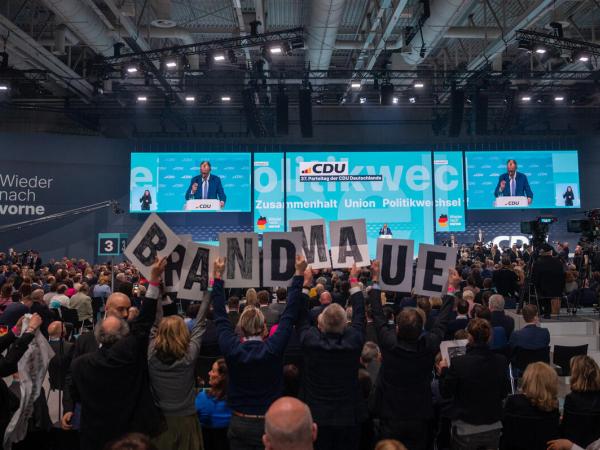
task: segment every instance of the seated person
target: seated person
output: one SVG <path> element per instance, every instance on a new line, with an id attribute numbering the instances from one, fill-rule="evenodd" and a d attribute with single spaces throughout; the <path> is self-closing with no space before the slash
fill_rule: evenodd
<path id="1" fill-rule="evenodd" d="M 529 350 L 535 350 L 545 348 L 550 345 L 550 335 L 547 329 L 539 327 L 539 321 L 538 310 L 536 306 L 531 304 L 528 304 L 523 307 L 522 313 L 526 324 L 522 329 L 514 331 L 510 337 L 509 344 L 511 348 L 521 348 Z"/>

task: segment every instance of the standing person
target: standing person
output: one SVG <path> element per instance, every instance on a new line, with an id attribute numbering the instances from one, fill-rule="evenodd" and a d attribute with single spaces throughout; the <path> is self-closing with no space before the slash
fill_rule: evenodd
<path id="1" fill-rule="evenodd" d="M 314 442 L 318 434 L 318 426 L 313 421 L 309 407 L 297 399 L 290 397 L 283 397 L 273 403 L 267 412 L 265 422 L 265 428 L 263 438 L 265 450 L 312 450 Z"/>
<path id="2" fill-rule="evenodd" d="M 140 199 L 141 209 L 143 211 L 148 211 L 150 210 L 150 206 L 152 203 L 152 198 L 149 190 L 145 190 L 143 195 Z"/>
<path id="3" fill-rule="evenodd" d="M 147 354 L 150 331 L 155 320 L 160 281 L 166 265 L 166 258 L 161 258 L 152 267 L 149 287 L 138 317 L 129 324 L 121 316 L 109 315 L 96 327 L 95 334 L 100 347 L 97 351 L 87 353 L 74 360 L 71 367 L 72 377 L 71 396 L 74 402 L 81 404 L 80 442 L 82 450 L 101 450 L 107 442 L 127 432 L 141 432 L 147 434 L 155 434 L 160 428 L 160 418 L 150 390 L 147 363 Z"/>
<path id="4" fill-rule="evenodd" d="M 221 208 L 225 207 L 226 195 L 223 188 L 221 180 L 218 176 L 211 174 L 212 167 L 209 161 L 202 161 L 200 165 L 200 175 L 193 177 L 187 190 L 185 196 L 185 200 L 198 199 L 219 199 Z"/>
<path id="5" fill-rule="evenodd" d="M 390 228 L 388 227 L 387 223 L 384 223 L 382 227 L 380 228 L 379 233 L 380 236 L 392 236 L 392 232 Z"/>
<path id="6" fill-rule="evenodd" d="M 204 445 L 207 450 L 229 450 L 227 436 L 227 432 L 231 418 L 232 413 L 227 403 L 228 372 L 226 363 L 223 358 L 219 358 L 214 362 L 208 375 L 208 383 L 210 387 L 199 392 L 195 400 L 196 409 L 202 428 Z"/>
<path id="7" fill-rule="evenodd" d="M 563 263 L 558 258 L 553 256 L 553 248 L 548 244 L 544 244 L 540 250 L 540 255 L 534 263 L 532 267 L 531 280 L 535 286 L 543 318 L 549 318 L 552 312 L 557 314 L 560 308 L 560 298 L 563 294 L 565 285 L 565 272 Z"/>
<path id="8" fill-rule="evenodd" d="M 481 448 L 497 450 L 502 427 L 503 401 L 511 390 L 510 381 L 508 377 L 508 362 L 504 356 L 493 352 L 489 346 L 492 335 L 492 327 L 486 319 L 475 318 L 470 321 L 467 328 L 469 344 L 465 355 L 453 357 L 450 367 L 446 360 L 441 360 L 437 367 L 440 378 L 439 386 L 442 397 L 451 399 L 452 439 L 452 448 L 456 450 L 469 450 Z"/>
<path id="9" fill-rule="evenodd" d="M 519 277 L 512 268 L 510 257 L 506 255 L 502 257 L 502 267 L 498 270 L 494 271 L 492 278 L 494 286 L 499 294 L 506 298 L 511 298 L 516 296 L 520 290 L 519 285 Z"/>
<path id="10" fill-rule="evenodd" d="M 527 176 L 523 173 L 517 171 L 517 161 L 513 159 L 509 159 L 507 162 L 507 172 L 499 176 L 499 180 L 494 192 L 494 197 L 505 196 L 522 196 L 526 197 L 529 205 L 532 203 L 533 197 L 533 193 L 528 182 Z"/>
<path id="11" fill-rule="evenodd" d="M 364 419 L 360 417 L 360 394 L 358 374 L 365 333 L 365 300 L 358 281 L 359 269 L 354 264 L 350 272 L 352 316 L 351 324 L 347 323 L 346 313 L 342 307 L 336 303 L 330 304 L 318 315 L 317 326 L 311 326 L 309 319 L 309 297 L 310 280 L 305 279 L 304 303 L 301 308 L 297 324 L 304 360 L 300 399 L 307 403 L 320 430 L 315 446 L 319 450 L 346 450 L 357 449 L 360 441 L 360 424 Z"/>
<path id="12" fill-rule="evenodd" d="M 242 338 L 235 333 L 225 309 L 225 299 L 223 282 L 221 278 L 225 265 L 224 258 L 218 258 L 215 264 L 212 298 L 215 320 L 218 332 L 220 349 L 225 358 L 229 372 L 228 402 L 233 412 L 228 434 L 231 450 L 258 450 L 263 448 L 262 436 L 266 411 L 273 402 L 283 394 L 283 354 L 291 335 L 298 312 L 302 282 L 307 273 L 312 276 L 304 257 L 297 255 L 295 265 L 295 276 L 288 294 L 288 301 L 275 333 L 266 339 L 267 332 L 264 317 L 257 307 L 247 306 L 240 316 L 238 325 Z"/>
<path id="13" fill-rule="evenodd" d="M 388 326 L 381 302 L 381 292 L 378 283 L 380 271 L 380 261 L 373 261 L 371 268 L 373 286 L 369 293 L 369 300 L 373 317 L 378 333 L 378 339 L 382 354 L 382 362 L 374 388 L 372 408 L 380 420 L 380 439 L 398 439 L 405 443 L 410 449 L 421 450 L 428 448 L 428 440 L 431 434 L 430 422 L 434 415 L 431 385 L 434 362 L 441 342 L 444 336 L 454 302 L 454 297 L 447 296 L 434 324 L 429 333 L 423 333 L 423 319 L 415 309 L 405 308 L 398 314 L 396 326 Z M 455 269 L 451 269 L 448 284 L 456 289 L 460 288 L 461 277 Z"/>
<path id="14" fill-rule="evenodd" d="M 162 306 L 158 306 L 155 325 L 151 332 L 148 350 L 148 365 L 151 387 L 156 403 L 165 417 L 167 429 L 153 440 L 159 450 L 168 450 L 174 448 L 181 450 L 199 450 L 203 448 L 202 436 L 195 406 L 195 367 L 201 344 L 202 337 L 206 329 L 206 316 L 210 299 L 204 298 L 190 334 L 183 318 L 177 315 L 162 317 Z"/>
<path id="15" fill-rule="evenodd" d="M 563 198 L 565 201 L 565 206 L 573 206 L 573 203 L 575 198 L 572 186 L 567 186 L 565 193 L 563 194 Z"/>
<path id="16" fill-rule="evenodd" d="M 92 322 L 93 318 L 93 314 L 92 301 L 89 295 L 89 288 L 87 283 L 82 283 L 77 293 L 71 297 L 70 302 L 70 307 L 77 310 L 78 318 L 79 322 Z"/>

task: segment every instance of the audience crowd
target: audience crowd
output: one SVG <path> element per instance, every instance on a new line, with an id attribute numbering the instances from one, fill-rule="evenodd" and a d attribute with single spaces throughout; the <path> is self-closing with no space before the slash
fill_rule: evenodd
<path id="1" fill-rule="evenodd" d="M 301 255 L 296 260 L 294 277 L 289 288 L 229 288 L 222 278 L 225 261 L 220 257 L 211 269 L 211 287 L 201 302 L 183 302 L 161 290 L 166 260 L 157 260 L 147 280 L 129 263 L 93 265 L 84 260 L 66 259 L 44 263 L 36 251 L 25 255 L 0 253 L 0 415 L 0 435 L 16 449 L 106 449 L 213 450 L 230 449 L 317 450 L 540 449 L 565 450 L 600 449 L 600 368 L 592 358 L 579 354 L 561 368 L 550 366 L 550 333 L 540 326 L 540 316 L 554 314 L 571 295 L 597 302 L 600 277 L 596 272 L 587 284 L 580 285 L 578 261 L 552 256 L 552 248 L 544 248 L 532 265 L 530 249 L 501 251 L 477 247 L 471 252 L 462 251 L 448 278 L 448 294 L 440 298 L 382 291 L 379 285 L 380 263 L 374 260 L 369 267 L 340 270 L 312 270 Z M 20 364 L 39 337 L 49 342 L 54 354 L 46 366 Z M 524 326 L 518 329 L 506 309 L 515 308 L 530 279 L 538 294 L 521 308 Z M 27 401 L 26 380 L 47 372 L 47 380 L 37 399 Z M 440 351 L 442 341 L 466 339 L 466 347 L 459 343 L 445 358 Z M 565 398 L 560 397 L 558 369 L 571 376 Z M 15 420 L 24 414 L 23 431 L 16 440 Z"/>

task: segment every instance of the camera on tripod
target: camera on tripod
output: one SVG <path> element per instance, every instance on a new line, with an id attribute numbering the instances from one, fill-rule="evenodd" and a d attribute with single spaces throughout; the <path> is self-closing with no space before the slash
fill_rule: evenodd
<path id="1" fill-rule="evenodd" d="M 578 244 L 581 248 L 581 253 L 586 256 L 591 270 L 596 271 L 600 270 L 600 246 L 597 241 L 600 239 L 600 209 L 594 209 L 585 212 L 587 219 L 576 219 L 568 220 L 567 225 L 567 232 L 580 233 L 580 239 Z"/>
<path id="2" fill-rule="evenodd" d="M 520 223 L 520 229 L 522 233 L 532 236 L 531 243 L 535 250 L 546 242 L 550 224 L 557 222 L 558 219 L 553 216 L 545 215 L 543 216 L 538 216 L 535 220 L 523 222 Z"/>

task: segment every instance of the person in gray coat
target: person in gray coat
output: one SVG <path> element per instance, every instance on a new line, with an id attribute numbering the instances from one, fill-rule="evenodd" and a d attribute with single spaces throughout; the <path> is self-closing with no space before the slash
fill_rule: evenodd
<path id="1" fill-rule="evenodd" d="M 151 385 L 155 400 L 165 418 L 166 429 L 152 441 L 159 450 L 201 450 L 203 446 L 200 425 L 195 407 L 195 363 L 200 351 L 202 337 L 206 329 L 206 318 L 209 302 L 207 295 L 201 305 L 190 333 L 182 317 L 175 315 L 162 318 L 162 307 L 158 305 L 155 325 L 151 332 L 148 350 L 148 365 Z"/>

